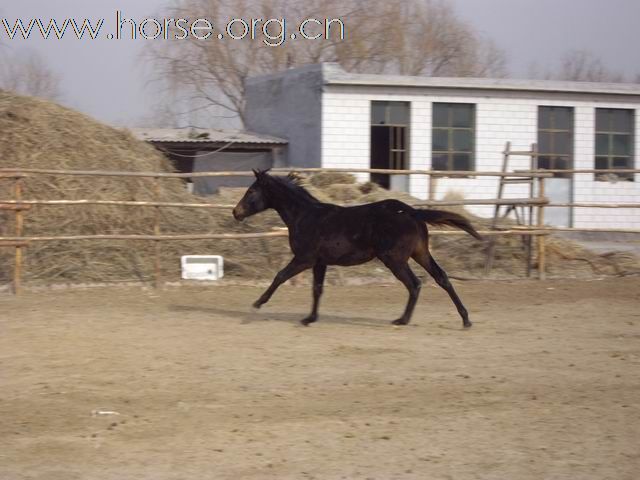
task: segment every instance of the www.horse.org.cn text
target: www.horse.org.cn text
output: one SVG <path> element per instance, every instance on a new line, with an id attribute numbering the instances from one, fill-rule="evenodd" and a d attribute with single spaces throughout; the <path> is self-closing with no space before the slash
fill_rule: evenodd
<path id="1" fill-rule="evenodd" d="M 301 21 L 290 21 L 285 18 L 272 18 L 268 19 L 256 18 L 234 18 L 221 22 L 206 18 L 199 18 L 192 20 L 185 18 L 148 18 L 137 20 L 125 17 L 119 9 L 115 14 L 114 32 L 105 33 L 106 18 L 97 20 L 68 18 L 62 20 L 37 18 L 25 19 L 0 19 L 0 38 L 5 37 L 10 40 L 26 40 L 37 38 L 48 40 L 60 40 L 67 38 L 94 40 L 100 39 L 117 40 L 127 39 L 134 40 L 185 40 L 189 39 L 202 40 L 245 40 L 258 41 L 268 46 L 280 46 L 291 40 L 345 40 L 346 28 L 344 21 L 339 18 L 308 18 Z"/>

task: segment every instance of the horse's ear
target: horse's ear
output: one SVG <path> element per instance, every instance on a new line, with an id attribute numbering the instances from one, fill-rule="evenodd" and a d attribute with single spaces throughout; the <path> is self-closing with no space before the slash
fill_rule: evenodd
<path id="1" fill-rule="evenodd" d="M 263 178 L 271 169 L 271 168 L 264 170 L 256 169 L 252 169 L 253 172 L 257 179 Z"/>

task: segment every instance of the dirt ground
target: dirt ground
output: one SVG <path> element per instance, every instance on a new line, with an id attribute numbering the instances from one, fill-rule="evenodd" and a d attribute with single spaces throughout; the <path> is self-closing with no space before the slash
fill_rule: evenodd
<path id="1" fill-rule="evenodd" d="M 0 479 L 78 480 L 327 479 L 637 479 L 640 475 L 640 277 L 584 281 L 455 282 L 475 325 L 466 332 L 446 294 L 431 282 L 424 287 L 411 327 L 393 328 L 387 322 L 399 316 L 407 296 L 401 286 L 327 287 L 320 322 L 308 328 L 297 326 L 310 304 L 310 288 L 285 285 L 259 313 L 249 309 L 262 288 L 237 285 L 170 288 L 159 294 L 140 288 L 111 288 L 24 293 L 23 297 L 0 296 Z"/>

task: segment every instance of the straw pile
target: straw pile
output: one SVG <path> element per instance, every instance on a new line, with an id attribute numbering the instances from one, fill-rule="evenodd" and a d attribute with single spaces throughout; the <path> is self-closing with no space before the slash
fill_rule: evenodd
<path id="1" fill-rule="evenodd" d="M 130 134 L 101 124 L 81 114 L 46 101 L 0 92 L 0 169 L 13 167 L 77 170 L 138 171 L 171 172 L 172 168 L 168 160 L 149 145 L 134 138 Z M 25 279 L 31 283 L 80 283 L 152 280 L 154 245 L 149 241 L 76 241 L 34 243 L 26 250 Z M 232 204 L 238 201 L 244 191 L 236 189 L 223 189 L 219 195 L 205 199 L 188 194 L 182 179 L 161 179 L 159 192 L 155 191 L 152 178 L 34 176 L 24 180 L 23 199 L 82 199 L 186 202 L 191 203 L 206 202 Z M 152 234 L 156 210 L 151 207 L 95 206 L 36 206 L 25 214 L 25 235 Z M 246 280 L 271 278 L 291 257 L 286 238 L 269 239 L 208 241 L 162 241 L 162 270 L 165 280 L 179 279 L 179 257 L 184 254 L 220 254 L 225 256 L 225 274 Z M 161 227 L 164 234 L 259 232 L 283 226 L 274 212 L 264 213 L 238 224 L 227 210 L 212 210 L 161 208 Z M 549 273 L 585 275 L 600 274 L 623 274 L 640 272 L 637 258 L 628 256 L 597 256 L 567 241 L 556 240 L 549 243 Z M 319 200 L 338 203 L 363 203 L 392 197 L 409 202 L 416 200 L 407 195 L 389 192 L 371 183 L 357 184 L 353 175 L 324 173 L 306 178 L 306 186 Z M 435 258 L 452 273 L 464 276 L 478 276 L 484 264 L 484 244 L 466 236 L 433 239 Z M 523 276 L 524 253 L 519 237 L 499 239 L 494 272 L 496 276 Z M 374 262 L 365 266 L 330 270 L 328 281 L 355 277 L 367 279 L 393 279 L 383 266 Z M 0 284 L 10 282 L 13 251 L 9 248 L 0 248 Z M 0 236 L 11 236 L 14 232 L 13 212 L 0 211 Z M 13 199 L 12 181 L 0 178 L 0 199 Z M 484 220 L 472 219 L 479 229 L 487 224 Z"/>
<path id="2" fill-rule="evenodd" d="M 87 170 L 171 172 L 172 168 L 168 160 L 153 147 L 132 137 L 129 133 L 106 126 L 78 113 L 47 101 L 0 92 L 0 168 L 39 168 L 69 170 Z M 154 245 L 147 241 L 76 241 L 33 243 L 27 250 L 25 264 L 25 280 L 32 282 L 102 282 L 148 280 L 152 278 Z M 162 179 L 157 196 L 152 179 L 143 178 L 59 176 L 33 176 L 24 180 L 23 199 L 84 199 L 183 202 L 196 203 L 206 201 L 188 193 L 181 179 Z M 112 206 L 36 206 L 25 214 L 24 235 L 152 234 L 155 218 L 155 208 Z M 162 269 L 167 279 L 179 278 L 179 257 L 183 254 L 214 253 L 221 251 L 227 253 L 227 270 L 230 274 L 251 275 L 264 269 L 273 270 L 268 260 L 261 261 L 265 242 L 233 241 L 162 242 Z M 258 230 L 250 225 L 237 225 L 228 211 L 163 208 L 161 212 L 162 234 L 214 233 Z M 0 248 L 0 283 L 6 283 L 11 279 L 12 251 L 8 248 Z M 14 235 L 13 212 L 0 211 L 0 236 Z M 12 181 L 0 178 L 0 199 L 13 199 Z M 279 220 L 272 215 L 262 219 L 265 227 L 280 225 Z M 285 238 L 271 241 L 286 246 Z M 249 261 L 243 257 L 246 252 L 253 258 Z"/>

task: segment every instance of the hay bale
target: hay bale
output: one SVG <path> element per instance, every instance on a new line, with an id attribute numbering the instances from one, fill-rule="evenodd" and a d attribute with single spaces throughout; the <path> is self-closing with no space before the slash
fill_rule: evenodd
<path id="1" fill-rule="evenodd" d="M 49 169 L 172 172 L 172 167 L 168 159 L 147 143 L 137 140 L 127 132 L 109 127 L 79 113 L 47 101 L 0 92 L 0 168 L 42 168 Z M 25 277 L 26 281 L 59 282 L 104 282 L 136 279 L 147 280 L 152 279 L 154 247 L 152 242 L 92 241 L 34 243 L 26 250 Z M 151 201 L 202 203 L 208 200 L 189 194 L 181 179 L 162 179 L 157 197 L 153 180 L 148 178 L 39 176 L 24 179 L 23 199 L 81 199 Z M 37 206 L 25 214 L 25 235 L 148 234 L 153 232 L 155 208 L 89 205 L 85 206 Z M 228 273 L 268 276 L 274 268 L 270 256 L 278 258 L 287 252 L 286 238 L 266 241 L 215 241 L 165 242 L 161 244 L 163 274 L 168 278 L 179 278 L 179 257 L 183 254 L 207 253 L 224 255 L 232 265 L 244 265 L 239 269 L 229 268 Z M 177 234 L 263 231 L 282 224 L 277 215 L 266 215 L 258 222 L 235 223 L 229 211 L 215 210 L 163 208 L 160 212 L 162 233 Z M 10 281 L 12 260 L 10 249 L 0 249 L 0 283 Z M 0 212 L 0 232 L 5 236 L 13 234 L 13 215 L 8 212 Z M 11 181 L 0 181 L 0 199 L 13 199 Z M 271 251 L 272 245 L 277 245 L 276 251 Z"/>
<path id="2" fill-rule="evenodd" d="M 353 203 L 359 200 L 361 196 L 360 189 L 356 185 L 340 184 L 334 184 L 326 187 L 324 190 L 328 195 L 332 201 L 340 203 Z"/>
<path id="3" fill-rule="evenodd" d="M 323 188 L 327 187 L 331 185 L 340 184 L 356 184 L 356 179 L 354 175 L 348 173 L 338 172 L 323 172 L 315 174 L 310 177 L 309 182 L 312 186 L 319 188 Z"/>
<path id="4" fill-rule="evenodd" d="M 359 191 L 363 194 L 367 194 L 375 192 L 380 190 L 381 187 L 376 183 L 374 182 L 369 181 L 358 185 Z"/>
<path id="5" fill-rule="evenodd" d="M 380 201 L 390 199 L 395 199 L 411 204 L 420 200 L 406 193 L 387 190 L 383 188 L 379 188 L 372 190 L 366 194 L 361 196 L 360 202 L 365 203 Z"/>

